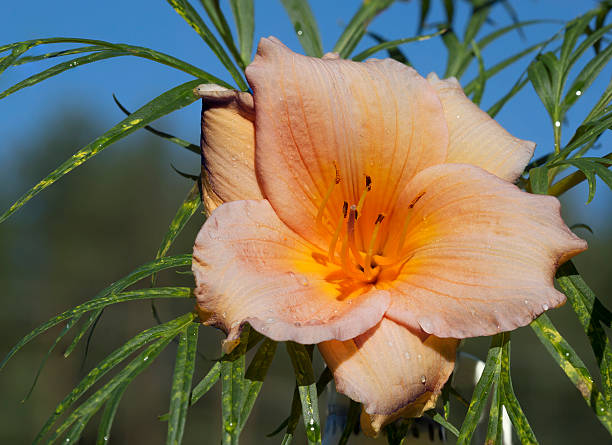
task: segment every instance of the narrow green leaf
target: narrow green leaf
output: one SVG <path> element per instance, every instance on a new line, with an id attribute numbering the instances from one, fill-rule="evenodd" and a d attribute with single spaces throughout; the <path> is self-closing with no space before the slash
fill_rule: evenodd
<path id="1" fill-rule="evenodd" d="M 352 18 L 344 30 L 334 47 L 333 51 L 339 53 L 341 58 L 348 58 L 359 42 L 365 33 L 370 22 L 376 15 L 390 6 L 395 0 L 370 0 L 363 2 L 359 9 Z"/>
<path id="2" fill-rule="evenodd" d="M 557 283 L 569 300 L 588 337 L 600 370 L 604 397 L 608 406 L 612 406 L 612 352 L 609 339 L 603 326 L 610 326 L 612 319 L 612 314 L 607 310 L 582 278 L 572 262 L 568 261 L 559 267 L 556 276 Z"/>
<path id="3" fill-rule="evenodd" d="M 471 0 L 472 6 L 472 11 L 466 29 L 464 36 L 464 42 L 468 43 L 475 39 L 479 31 L 486 21 L 488 17 L 493 3 L 489 0 Z"/>
<path id="4" fill-rule="evenodd" d="M 296 377 L 296 381 L 302 407 L 302 414 L 307 438 L 309 445 L 321 444 L 321 434 L 316 383 L 312 366 L 312 359 L 311 352 L 303 345 L 293 342 L 287 342 L 286 346 L 292 362 Z"/>
<path id="5" fill-rule="evenodd" d="M 483 60 L 481 55 L 480 50 L 474 40 L 472 40 L 471 45 L 476 58 L 478 62 L 478 70 L 479 74 L 476 80 L 474 95 L 473 94 L 472 100 L 476 105 L 480 105 L 484 91 L 487 78 Z"/>
<path id="6" fill-rule="evenodd" d="M 587 404 L 593 411 L 600 421 L 609 432 L 612 433 L 612 413 L 607 406 L 605 401 L 596 386 L 595 386 L 588 370 L 576 352 L 556 329 L 546 314 L 543 314 L 530 324 L 536 335 L 556 362 L 579 391 Z"/>
<path id="7" fill-rule="evenodd" d="M 137 46 L 119 43 L 112 43 L 100 40 L 77 38 L 68 38 L 60 37 L 58 38 L 52 38 L 38 39 L 8 44 L 0 47 L 0 52 L 25 46 L 29 48 L 44 44 L 73 43 L 78 43 L 92 45 L 97 45 L 106 48 L 119 51 L 126 51 L 132 56 L 144 58 L 169 66 L 182 71 L 211 83 L 215 83 L 231 89 L 233 87 L 222 80 L 188 63 L 169 55 L 144 47 Z M 18 64 L 15 60 L 13 64 Z"/>
<path id="8" fill-rule="evenodd" d="M 0 59 L 0 75 L 10 66 L 14 64 L 17 59 L 25 52 L 33 46 L 24 42 L 23 42 L 11 48 L 11 54 Z"/>
<path id="9" fill-rule="evenodd" d="M 470 404 L 462 425 L 458 439 L 456 444 L 470 444 L 475 430 L 487 401 L 488 396 L 492 385 L 499 376 L 501 364 L 502 348 L 508 338 L 506 333 L 503 333 L 493 336 L 483 371 L 481 376 L 474 390 Z"/>
<path id="10" fill-rule="evenodd" d="M 102 309 L 99 309 L 92 313 L 82 326 L 73 339 L 73 340 L 63 354 L 66 359 L 74 350 L 87 331 L 94 325 L 96 324 L 102 313 Z M 79 318 L 82 315 L 78 315 Z"/>
<path id="11" fill-rule="evenodd" d="M 134 337 L 111 353 L 84 377 L 79 383 L 58 405 L 39 433 L 35 441 L 37 444 L 47 434 L 60 416 L 69 408 L 89 389 L 101 378 L 108 372 L 142 346 L 149 342 L 168 337 L 168 342 L 182 329 L 193 321 L 196 316 L 192 313 L 188 313 L 164 324 L 158 325 L 144 331 Z M 110 398 L 110 391 L 108 395 Z"/>
<path id="12" fill-rule="evenodd" d="M 58 57 L 68 56 L 69 55 L 80 54 L 88 52 L 94 52 L 98 51 L 107 50 L 105 47 L 97 45 L 92 45 L 90 46 L 86 46 L 51 52 L 35 56 L 25 56 L 21 57 L 15 61 L 12 65 L 16 66 L 28 63 L 40 61 Z"/>
<path id="13" fill-rule="evenodd" d="M 420 16 L 417 30 L 417 34 L 421 33 L 424 27 L 429 13 L 431 8 L 431 1 L 429 0 L 421 0 L 420 5 Z"/>
<path id="14" fill-rule="evenodd" d="M 361 411 L 361 404 L 350 399 L 350 403 L 348 411 L 346 423 L 341 436 L 338 442 L 338 445 L 346 445 L 358 422 L 359 422 Z"/>
<path id="15" fill-rule="evenodd" d="M 193 94 L 193 88 L 199 84 L 200 80 L 193 80 L 178 86 L 166 92 L 149 102 L 90 143 L 76 153 L 20 198 L 0 217 L 0 223 L 6 219 L 13 213 L 38 193 L 54 183 L 60 178 L 85 162 L 108 146 L 161 117 L 192 103 L 199 98 Z"/>
<path id="16" fill-rule="evenodd" d="M 93 413 L 85 415 L 84 416 L 76 420 L 73 426 L 67 434 L 65 438 L 62 442 L 64 444 L 77 444 L 82 435 L 84 429 L 93 415 Z"/>
<path id="17" fill-rule="evenodd" d="M 136 376 L 146 369 L 167 346 L 172 340 L 177 331 L 173 331 L 174 335 L 170 335 L 163 337 L 140 354 L 123 369 L 110 381 L 97 391 L 75 410 L 68 417 L 53 433 L 47 443 L 53 443 L 67 429 L 74 423 L 82 419 L 87 419 L 96 413 L 117 388 L 132 381 Z M 34 445 L 39 444 L 42 437 L 38 436 L 35 440 Z"/>
<path id="18" fill-rule="evenodd" d="M 612 126 L 612 111 L 604 107 L 603 113 L 586 122 L 584 122 L 579 126 L 567 145 L 561 150 L 560 154 L 548 162 L 552 163 L 562 159 L 568 155 L 571 151 L 600 137 L 601 134 Z"/>
<path id="19" fill-rule="evenodd" d="M 251 61 L 251 56 L 253 44 L 254 32 L 254 0 L 230 0 L 230 5 L 234 16 L 239 39 L 240 53 L 243 66 L 246 67 Z"/>
<path id="20" fill-rule="evenodd" d="M 111 304 L 143 298 L 188 298 L 192 291 L 188 288 L 164 288 L 143 290 L 115 295 L 122 290 L 153 273 L 164 269 L 191 265 L 192 255 L 178 255 L 171 257 L 166 257 L 148 263 L 138 268 L 128 275 L 100 292 L 94 299 L 68 310 L 44 323 L 32 331 L 18 342 L 9 352 L 0 364 L 0 371 L 12 356 L 25 345 L 42 333 L 65 320 L 76 316 L 88 311 L 98 309 Z"/>
<path id="21" fill-rule="evenodd" d="M 190 404 L 192 405 L 196 403 L 199 399 L 209 391 L 219 379 L 221 374 L 221 368 L 222 364 L 220 361 L 215 363 L 203 379 L 193 388 L 191 398 Z"/>
<path id="22" fill-rule="evenodd" d="M 529 79 L 526 77 L 522 78 L 519 78 L 513 86 L 508 93 L 507 93 L 500 99 L 490 108 L 486 111 L 492 118 L 494 118 L 508 101 L 513 97 L 528 83 Z"/>
<path id="23" fill-rule="evenodd" d="M 431 410 L 426 412 L 434 421 L 444 427 L 446 430 L 451 432 L 456 437 L 458 437 L 460 433 L 458 429 L 452 424 L 443 416 L 434 410 Z"/>
<path id="24" fill-rule="evenodd" d="M 362 61 L 379 51 L 397 47 L 398 46 L 407 43 L 418 41 L 424 41 L 443 34 L 447 30 L 442 29 L 434 33 L 408 38 L 399 39 L 391 41 L 387 41 L 374 46 L 354 56 L 351 60 L 358 61 Z"/>
<path id="25" fill-rule="evenodd" d="M 244 91 L 248 91 L 248 86 L 241 74 L 233 63 L 226 52 L 207 26 L 201 17 L 189 2 L 188 0 L 166 0 L 175 10 L 200 36 L 218 58 L 228 71 L 240 89 Z M 241 58 L 237 62 L 243 70 L 244 69 Z"/>
<path id="26" fill-rule="evenodd" d="M 183 434 L 189 404 L 191 383 L 195 367 L 195 362 L 197 347 L 199 324 L 193 323 L 180 333 L 172 382 L 171 395 L 166 445 L 181 445 Z"/>
<path id="27" fill-rule="evenodd" d="M 500 382 L 502 391 L 503 403 L 507 411 L 516 432 L 522 444 L 539 444 L 524 413 L 514 393 L 510 372 L 510 334 L 505 332 L 506 340 L 502 348 Z"/>
<path id="28" fill-rule="evenodd" d="M 22 89 L 36 84 L 42 81 L 66 71 L 87 64 L 110 58 L 129 55 L 127 52 L 110 50 L 103 50 L 91 54 L 73 59 L 69 61 L 63 62 L 30 77 L 12 86 L 0 93 L 0 99 L 2 99 L 13 93 Z"/>
<path id="29" fill-rule="evenodd" d="M 155 135 L 170 141 L 200 156 L 200 147 L 196 145 L 177 137 L 165 132 L 156 129 L 148 125 L 143 128 Z M 128 116 L 132 114 L 129 110 L 124 107 L 118 99 L 114 93 L 113 95 L 113 99 L 117 106 Z"/>
<path id="30" fill-rule="evenodd" d="M 158 259 L 165 256 L 175 239 L 198 209 L 201 203 L 199 188 L 198 183 L 194 183 L 192 187 L 183 201 L 180 206 L 171 222 L 169 227 L 159 247 L 155 258 Z M 156 284 L 157 276 L 154 272 L 151 281 L 153 286 Z"/>
<path id="31" fill-rule="evenodd" d="M 538 167 L 532 168 L 529 172 L 529 177 L 531 192 L 537 194 L 547 194 L 548 190 L 548 166 L 544 165 Z"/>
<path id="32" fill-rule="evenodd" d="M 240 416 L 240 422 L 239 429 L 243 428 L 249 416 L 260 391 L 267 373 L 275 354 L 277 346 L 277 342 L 266 338 L 257 351 L 247 370 L 245 375 L 246 385 L 246 392 Z"/>
<path id="33" fill-rule="evenodd" d="M 503 407 L 500 386 L 498 382 L 494 387 L 492 400 L 490 410 L 486 436 L 485 441 L 485 445 L 501 445 L 503 436 L 502 424 Z"/>
<path id="34" fill-rule="evenodd" d="M 266 436 L 271 437 L 279 433 L 283 428 L 288 427 L 287 430 L 291 430 L 289 426 L 295 418 L 295 424 L 291 432 L 293 432 L 301 413 L 301 406 L 298 398 L 299 396 L 296 386 L 294 393 L 294 396 L 292 402 L 292 406 L 290 415 L 273 431 Z M 323 392 L 327 386 L 333 379 L 333 375 L 330 369 L 326 367 L 318 378 L 316 385 L 318 398 Z M 296 408 L 295 415 L 293 409 L 294 405 Z"/>
<path id="35" fill-rule="evenodd" d="M 98 433 L 96 445 L 107 445 L 110 441 L 112 425 L 121 400 L 129 384 L 124 383 L 115 390 L 109 398 L 107 402 L 98 427 Z"/>
<path id="36" fill-rule="evenodd" d="M 245 365 L 245 357 L 246 347 L 249 335 L 251 329 L 247 326 L 242 332 L 240 342 L 231 353 L 225 356 L 221 363 L 222 401 L 222 430 L 221 432 L 223 445 L 236 445 L 241 431 L 239 427 L 245 383 L 244 379 Z"/>
<path id="37" fill-rule="evenodd" d="M 569 87 L 566 95 L 561 105 L 564 111 L 570 108 L 582 94 L 586 91 L 595 80 L 601 71 L 608 63 L 612 57 L 612 44 L 609 44 L 604 50 L 600 52 L 588 62 L 576 77 Z"/>
<path id="38" fill-rule="evenodd" d="M 407 57 L 402 50 L 400 50 L 397 46 L 393 46 L 386 49 L 388 57 L 406 65 L 411 66 L 409 59 Z M 380 35 L 368 30 L 366 34 L 380 44 L 388 42 L 389 40 L 384 38 Z"/>
<path id="39" fill-rule="evenodd" d="M 308 0 L 280 0 L 288 14 L 300 42 L 306 54 L 315 57 L 321 57 L 323 54 L 323 49 L 317 23 L 312 13 Z"/>
<path id="40" fill-rule="evenodd" d="M 28 400 L 32 393 L 35 387 L 43 368 L 51 354 L 57 345 L 73 326 L 78 322 L 82 315 L 78 315 L 68 321 L 47 352 L 43 358 L 40 364 L 32 384 L 29 390 L 26 395 L 22 401 L 22 403 Z"/>
<path id="41" fill-rule="evenodd" d="M 200 0 L 200 4 L 204 7 L 205 11 L 215 27 L 225 44 L 228 48 L 234 59 L 240 66 L 243 62 L 239 52 L 234 41 L 233 35 L 228 23 L 221 9 L 219 0 Z M 242 65 L 241 69 L 245 69 Z"/>

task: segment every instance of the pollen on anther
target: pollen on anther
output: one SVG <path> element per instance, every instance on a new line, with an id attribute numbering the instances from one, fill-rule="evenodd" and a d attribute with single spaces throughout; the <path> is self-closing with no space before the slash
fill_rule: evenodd
<path id="1" fill-rule="evenodd" d="M 380 214 L 379 213 L 375 222 L 375 224 L 379 224 L 380 223 L 384 220 L 385 216 L 386 215 Z"/>
<path id="2" fill-rule="evenodd" d="M 339 170 L 335 162 L 332 164 L 334 165 L 335 173 L 335 184 L 341 183 L 340 182 L 341 180 Z"/>
<path id="3" fill-rule="evenodd" d="M 343 211 L 343 217 L 346 218 L 348 213 L 348 203 L 349 202 L 345 201 L 343 203 L 342 213 Z"/>
<path id="4" fill-rule="evenodd" d="M 366 187 L 366 188 L 369 192 L 371 189 L 371 187 L 372 181 L 370 176 L 366 175 L 365 181 Z"/>

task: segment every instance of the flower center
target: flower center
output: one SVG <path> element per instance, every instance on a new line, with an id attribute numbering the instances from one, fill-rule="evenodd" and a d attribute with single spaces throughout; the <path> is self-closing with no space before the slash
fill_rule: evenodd
<path id="1" fill-rule="evenodd" d="M 396 278 L 404 264 L 410 259 L 410 254 L 406 254 L 404 249 L 408 232 L 412 209 L 422 196 L 424 192 L 415 197 L 408 207 L 408 214 L 401 223 L 393 220 L 393 211 L 386 213 L 381 202 L 382 193 L 374 194 L 373 189 L 376 185 L 369 174 L 365 176 L 365 186 L 354 203 L 349 199 L 342 200 L 341 210 L 334 206 L 332 197 L 347 196 L 338 187 L 342 179 L 336 164 L 334 163 L 335 174 L 324 195 L 316 216 L 316 224 L 331 231 L 331 237 L 328 246 L 326 261 L 339 266 L 346 278 L 360 282 L 373 284 L 383 280 L 392 280 Z M 329 216 L 324 222 L 324 213 Z M 338 198 L 334 202 L 341 202 Z"/>

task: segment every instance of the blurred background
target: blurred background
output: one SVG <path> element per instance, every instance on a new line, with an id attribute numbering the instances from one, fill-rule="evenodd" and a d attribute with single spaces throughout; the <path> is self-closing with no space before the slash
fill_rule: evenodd
<path id="1" fill-rule="evenodd" d="M 0 357 L 35 326 L 66 309 L 93 297 L 98 291 L 153 258 L 176 209 L 193 184 L 171 168 L 194 174 L 199 173 L 199 157 L 142 130 L 114 145 L 49 188 L 0 226 L 0 282 L 2 286 L 0 320 Z M 189 79 L 186 74 L 137 58 L 119 58 L 79 67 L 0 100 L 0 207 L 2 211 L 64 160 L 124 117 L 111 98 L 114 92 L 131 111 L 166 90 Z M 5 2 L 0 8 L 0 44 L 42 37 L 86 37 L 149 47 L 176 56 L 231 82 L 214 55 L 165 1 L 99 2 L 37 0 L 29 3 Z M 148 301 L 114 305 L 105 311 L 93 335 L 86 360 L 82 346 L 67 360 L 61 355 L 69 343 L 60 344 L 50 357 L 28 402 L 20 403 L 31 385 L 41 360 L 61 328 L 40 337 L 19 353 L 0 374 L 0 444 L 28 444 L 60 401 L 92 366 L 135 334 L 155 323 Z M 541 444 L 609 443 L 609 435 L 528 327 L 513 333 L 512 368 L 515 391 Z M 111 444 L 165 444 L 166 424 L 156 418 L 167 411 L 174 357 L 174 344 L 128 388 L 114 424 Z M 567 224 L 589 224 L 593 233 L 577 227 L 576 233 L 589 241 L 590 249 L 575 260 L 576 266 L 603 302 L 611 306 L 612 195 L 602 182 L 592 203 L 585 205 L 587 193 L 584 183 L 561 198 Z M 596 1 L 554 0 L 509 1 L 520 20 L 549 19 L 558 21 L 529 27 L 510 34 L 482 52 L 487 66 L 553 34 L 568 20 L 596 6 Z M 293 373 L 284 349 L 281 345 L 242 438 L 244 444 L 280 443 L 280 436 L 265 438 L 288 414 L 293 388 Z M 552 128 L 544 109 L 529 85 L 498 114 L 497 120 L 514 135 L 538 142 L 538 156 L 552 150 Z M 184 444 L 218 443 L 220 435 L 220 390 L 216 387 L 190 410 Z M 330 1 L 310 0 L 326 50 L 330 50 L 360 2 L 346 0 Z M 374 20 L 370 29 L 388 39 L 414 36 L 419 21 L 419 1 L 399 2 Z M 296 51 L 301 51 L 293 29 L 279 1 L 259 0 L 255 2 L 257 37 L 275 35 Z M 444 71 L 446 52 L 438 38 L 402 47 L 414 67 L 423 74 Z M 569 305 L 551 312 L 551 318 L 592 370 L 596 370 L 591 349 Z M 157 121 L 154 126 L 195 143 L 199 141 L 199 102 Z M 563 123 L 566 142 L 610 79 L 611 67 L 607 67 Z M 482 105 L 486 109 L 506 93 L 529 62 L 529 56 L 488 82 Z M 201 354 L 193 380 L 197 383 L 220 354 L 220 333 L 211 327 L 201 331 L 199 346 Z M 31 63 L 7 70 L 0 77 L 0 91 L 53 64 Z M 198 213 L 179 237 L 169 254 L 188 253 L 204 217 Z M 190 310 L 192 302 L 157 303 L 163 321 Z M 499 4 L 481 34 L 512 22 L 513 16 Z M 191 276 L 168 272 L 160 275 L 160 285 L 192 285 Z M 464 349 L 484 359 L 489 339 L 464 341 Z M 432 2 L 430 24 L 443 21 L 442 2 Z M 470 11 L 468 2 L 457 1 L 459 29 Z M 95 443 L 95 420 L 80 443 Z M 609 133 L 598 142 L 604 154 L 610 151 Z M 365 37 L 356 52 L 377 43 Z M 456 425 L 463 416 L 463 408 L 455 403 Z M 461 83 L 472 79 L 478 72 L 473 66 Z M 294 443 L 304 441 L 299 430 Z M 360 437 L 350 443 L 364 443 Z"/>

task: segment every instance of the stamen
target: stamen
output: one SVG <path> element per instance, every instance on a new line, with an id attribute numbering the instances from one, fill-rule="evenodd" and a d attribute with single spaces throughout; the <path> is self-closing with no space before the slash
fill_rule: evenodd
<path id="1" fill-rule="evenodd" d="M 377 266 L 372 267 L 372 257 L 375 244 L 381 224 L 385 216 L 384 214 L 378 214 L 373 232 L 364 262 L 365 262 L 365 266 L 364 271 L 368 280 L 369 280 L 375 277 L 372 273 L 376 268 L 381 269 Z"/>
<path id="2" fill-rule="evenodd" d="M 339 237 L 342 226 L 347 216 L 348 208 L 348 202 L 344 200 L 343 204 L 342 215 L 339 219 L 337 223 L 335 231 L 331 242 L 329 246 L 328 255 L 329 261 L 333 261 L 335 257 L 335 253 L 337 241 Z"/>
<path id="3" fill-rule="evenodd" d="M 366 187 L 364 191 L 362 193 L 358 202 L 357 207 L 356 220 L 358 216 L 358 215 L 361 211 L 363 207 L 365 199 L 367 192 L 371 191 L 372 185 L 371 187 L 372 182 L 371 177 L 367 175 L 366 174 L 365 183 Z"/>
<path id="4" fill-rule="evenodd" d="M 339 183 L 341 179 L 340 176 L 339 171 L 335 162 L 334 163 L 335 175 L 334 180 L 329 186 L 323 199 L 318 209 L 316 217 L 316 224 L 319 225 L 321 224 L 323 213 L 330 198 L 335 186 Z"/>
<path id="5" fill-rule="evenodd" d="M 408 226 L 412 215 L 412 210 L 416 204 L 426 192 L 422 192 L 414 198 L 411 202 L 408 207 L 408 213 L 403 225 L 400 237 L 397 246 L 396 251 L 396 255 L 399 255 L 406 239 Z"/>
<path id="6" fill-rule="evenodd" d="M 356 244 L 355 235 L 355 224 L 357 217 L 357 206 L 351 205 L 349 213 L 349 218 L 347 224 L 347 232 L 348 244 L 349 248 L 355 259 L 358 264 L 363 267 L 365 265 L 362 263 L 363 259 Z"/>

